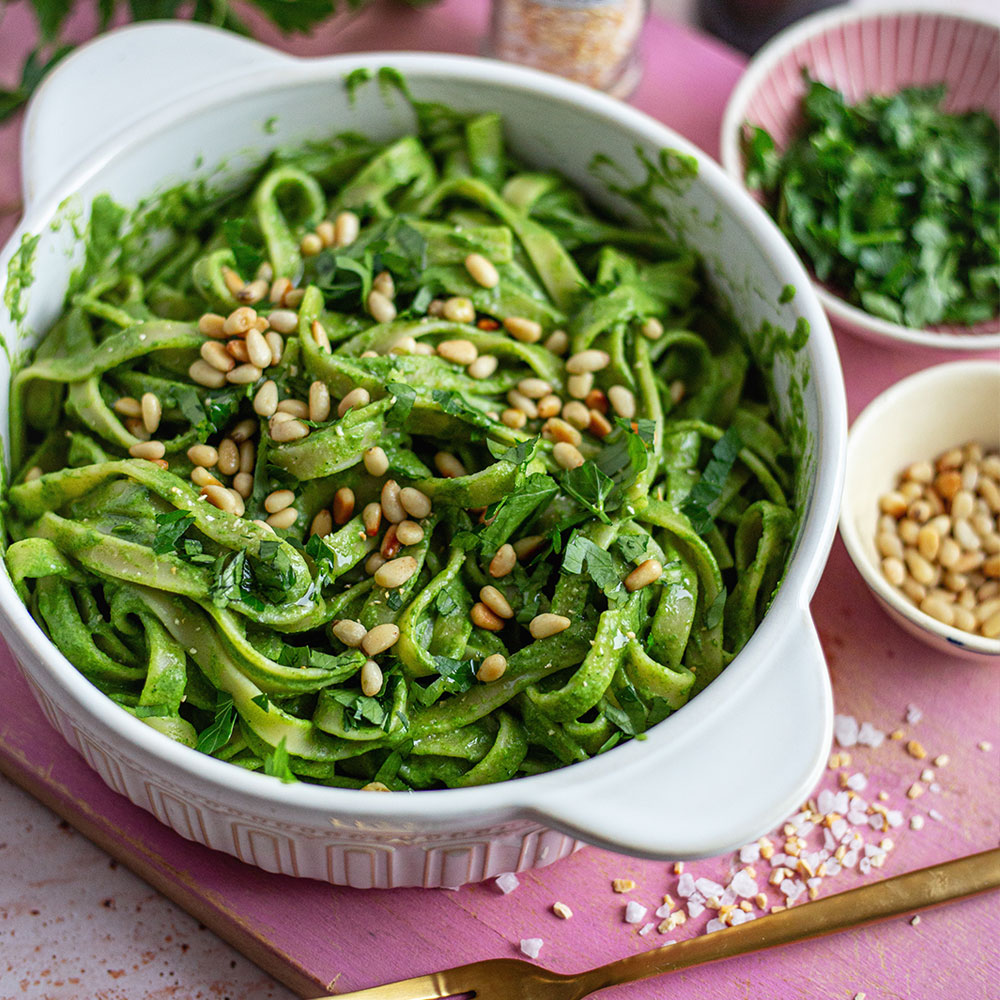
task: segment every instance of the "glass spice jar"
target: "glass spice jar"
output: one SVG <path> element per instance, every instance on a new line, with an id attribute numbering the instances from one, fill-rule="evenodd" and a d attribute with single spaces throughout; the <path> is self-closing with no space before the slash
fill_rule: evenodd
<path id="1" fill-rule="evenodd" d="M 638 43 L 649 8 L 649 0 L 493 0 L 490 45 L 491 54 L 499 58 L 555 73 L 621 97 L 631 92 L 640 78 Z"/>

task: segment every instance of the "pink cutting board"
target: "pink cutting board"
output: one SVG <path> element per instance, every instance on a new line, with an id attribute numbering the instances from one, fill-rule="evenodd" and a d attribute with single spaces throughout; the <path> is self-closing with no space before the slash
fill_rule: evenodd
<path id="1" fill-rule="evenodd" d="M 547 869 L 525 874 L 517 891 L 504 897 L 491 882 L 458 890 L 359 891 L 264 873 L 227 856 L 190 844 L 112 791 L 49 729 L 6 650 L 0 645 L 0 677 L 5 699 L 0 725 L 0 769 L 93 840 L 303 997 L 354 989 L 484 958 L 516 955 L 520 938 L 543 937 L 542 963 L 561 972 L 584 968 L 653 947 L 665 939 L 622 922 L 625 898 L 655 908 L 678 881 L 668 865 L 588 849 Z M 941 791 L 911 803 L 902 794 L 928 762 L 909 758 L 898 741 L 854 750 L 851 770 L 867 774 L 870 790 L 886 789 L 889 807 L 924 815 L 933 807 L 942 817 L 916 832 L 905 826 L 891 833 L 896 844 L 883 868 L 866 879 L 852 872 L 824 882 L 823 894 L 997 845 L 1000 676 L 996 671 L 939 656 L 903 633 L 878 609 L 838 541 L 812 606 L 832 673 L 837 709 L 889 731 L 901 725 L 934 755 L 948 753 L 951 763 L 936 770 Z M 900 998 L 985 1000 L 996 995 L 1000 927 L 995 898 L 980 898 L 929 912 L 916 927 L 902 920 L 604 992 L 610 1000 L 714 1000 L 721 997 L 804 998 Z M 714 154 L 724 101 L 742 69 L 742 58 L 719 44 L 666 21 L 652 19 L 644 37 L 645 76 L 632 101 Z M 264 39 L 307 56 L 372 48 L 479 51 L 488 13 L 483 0 L 447 0 L 422 13 L 380 7 L 326 29 L 309 40 L 289 43 L 263 29 Z M 908 373 L 948 358 L 884 349 L 843 335 L 840 339 L 852 418 L 876 393 Z M 8 78 L 32 43 L 32 27 L 23 5 L 7 10 L 0 56 L 0 78 Z M 17 197 L 15 128 L 0 130 L 0 212 Z M 725 857 L 687 866 L 697 874 L 723 878 L 734 859 Z M 627 898 L 611 892 L 610 881 L 630 877 L 638 886 Z M 548 909 L 558 899 L 574 909 L 572 920 L 558 921 Z M 93 13 L 85 10 L 73 24 L 78 38 L 92 30 Z M 684 938 L 701 930 L 708 914 L 671 934 Z M 924 709 L 921 723 L 902 724 L 909 703 Z M 0 219 L 0 238 L 12 227 L 11 217 Z"/>

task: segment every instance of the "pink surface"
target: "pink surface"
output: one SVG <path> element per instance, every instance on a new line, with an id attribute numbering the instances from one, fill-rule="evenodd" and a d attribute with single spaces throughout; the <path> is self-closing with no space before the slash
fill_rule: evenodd
<path id="1" fill-rule="evenodd" d="M 544 937 L 540 962 L 562 971 L 583 968 L 649 948 L 665 940 L 654 931 L 644 938 L 622 918 L 625 900 L 632 898 L 652 909 L 676 889 L 677 877 L 663 862 L 639 861 L 590 848 L 547 869 L 522 876 L 519 890 L 505 897 L 490 883 L 455 891 L 356 891 L 264 873 L 185 841 L 115 794 L 48 728 L 5 649 L 1 651 L 0 679 L 5 695 L 0 727 L 0 767 L 303 995 L 358 988 L 481 958 L 515 955 L 521 937 Z M 838 542 L 812 606 L 833 677 L 837 708 L 887 731 L 901 726 L 934 756 L 946 752 L 951 763 L 936 770 L 941 790 L 911 802 L 902 794 L 930 761 L 916 761 L 890 739 L 877 749 L 855 748 L 848 772 L 868 775 L 870 801 L 884 788 L 888 807 L 927 817 L 932 807 L 942 816 L 916 831 L 905 825 L 889 834 L 896 843 L 884 867 L 868 877 L 887 876 L 998 844 L 997 748 L 1000 744 L 1000 678 L 995 671 L 939 656 L 901 631 L 879 610 Z M 951 998 L 959 991 L 968 1000 L 994 996 L 1000 972 L 995 946 L 1000 930 L 995 897 L 962 902 L 924 915 L 919 927 L 899 921 L 779 950 L 605 992 L 606 998 L 704 1000 L 724 996 L 800 998 L 828 997 Z M 721 110 L 742 65 L 731 52 L 675 26 L 654 20 L 645 36 L 646 75 L 633 101 L 714 153 Z M 449 0 L 426 13 L 396 13 L 390 22 L 370 13 L 343 28 L 288 47 L 307 54 L 361 48 L 477 50 L 487 7 L 471 0 Z M 912 371 L 947 359 L 937 354 L 894 351 L 845 336 L 840 338 L 852 417 L 880 390 Z M 8 9 L 0 49 L 0 79 L 9 80 L 31 35 L 23 6 Z M 14 128 L 0 134 L 0 205 L 16 198 Z M 720 878 L 732 869 L 731 856 L 688 865 L 696 874 Z M 822 895 L 850 887 L 863 877 L 849 872 L 823 883 Z M 631 877 L 638 886 L 628 897 L 611 892 L 611 878 Z M 574 918 L 560 922 L 548 909 L 558 899 L 572 907 Z M 703 929 L 708 913 L 669 935 L 686 937 Z M 907 704 L 923 708 L 923 722 L 902 725 Z M 833 771 L 823 781 L 834 788 Z"/>

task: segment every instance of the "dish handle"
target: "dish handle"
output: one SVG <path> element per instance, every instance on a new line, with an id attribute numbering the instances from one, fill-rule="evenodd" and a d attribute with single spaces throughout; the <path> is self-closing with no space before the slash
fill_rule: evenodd
<path id="1" fill-rule="evenodd" d="M 118 136 L 165 107 L 194 94 L 224 85 L 227 80 L 284 63 L 291 58 L 243 37 L 208 25 L 174 21 L 141 23 L 114 30 L 80 47 L 63 61 L 47 76 L 30 102 L 24 123 L 22 150 L 22 184 L 25 206 L 30 206 Z"/>
<path id="2" fill-rule="evenodd" d="M 605 769 L 604 777 L 587 779 L 585 793 L 574 783 L 530 811 L 545 823 L 601 847 L 633 855 L 669 860 L 714 856 L 749 843 L 795 812 L 815 788 L 828 757 L 832 735 L 832 694 L 823 652 L 809 610 L 802 606 L 775 638 L 757 634 L 760 659 L 747 683 L 715 711 L 709 711 L 695 726 L 681 727 L 678 738 L 671 741 L 670 752 L 637 753 L 622 766 Z M 699 698 L 714 695 L 711 685 Z"/>

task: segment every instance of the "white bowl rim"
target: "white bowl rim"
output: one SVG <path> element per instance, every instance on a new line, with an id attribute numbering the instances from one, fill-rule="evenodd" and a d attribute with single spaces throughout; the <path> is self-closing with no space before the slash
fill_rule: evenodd
<path id="1" fill-rule="evenodd" d="M 656 750 L 656 744 L 693 730 L 752 683 L 754 661 L 779 644 L 784 622 L 808 615 L 808 602 L 819 581 L 833 537 L 844 475 L 846 442 L 846 400 L 839 359 L 829 323 L 818 303 L 805 296 L 797 300 L 811 327 L 810 350 L 815 352 L 810 381 L 817 394 L 821 425 L 816 446 L 823 457 L 797 539 L 798 547 L 771 607 L 739 657 L 688 706 L 648 732 L 644 741 L 630 740 L 595 758 L 536 775 L 485 786 L 423 791 L 414 795 L 358 795 L 355 790 L 306 783 L 282 784 L 170 741 L 115 705 L 92 684 L 52 644 L 15 593 L 6 572 L 0 573 L 0 621 L 12 626 L 6 638 L 21 655 L 39 657 L 77 702 L 104 724 L 120 730 L 139 750 L 198 780 L 206 780 L 268 808 L 296 808 L 323 815 L 338 814 L 378 823 L 477 821 L 495 815 L 514 818 L 544 814 L 544 793 L 615 774 Z M 481 81 L 572 104 L 609 119 L 655 145 L 672 147 L 698 160 L 698 178 L 756 236 L 774 266 L 793 275 L 797 286 L 812 288 L 808 273 L 762 208 L 703 151 L 675 131 L 642 112 L 588 87 L 533 69 L 482 57 L 418 52 L 371 52 L 316 58 L 292 57 L 271 49 L 277 58 L 273 69 L 257 69 L 227 81 L 224 94 L 192 94 L 159 110 L 115 137 L 31 205 L 6 246 L 15 247 L 24 233 L 38 232 L 48 225 L 63 201 L 112 160 L 191 114 L 276 88 L 319 80 L 338 80 L 355 68 L 389 66 L 411 73 Z M 155 31 L 163 22 L 149 22 L 116 32 Z"/>
<path id="2" fill-rule="evenodd" d="M 880 599 L 922 630 L 988 658 L 1000 658 L 1000 640 L 977 635 L 946 625 L 922 611 L 888 582 L 866 552 L 862 537 L 848 511 L 848 500 L 845 494 L 839 521 L 840 534 L 850 557 L 868 585 Z M 1000 387 L 1000 365 L 987 360 L 964 359 L 931 366 L 901 380 L 873 399 L 854 421 L 848 434 L 847 461 L 849 471 L 854 455 L 854 443 L 874 425 L 879 423 L 886 413 L 901 405 L 913 394 L 936 384 L 958 382 L 971 375 L 994 374 Z M 877 513 L 872 511 L 872 525 L 877 520 Z"/>
<path id="3" fill-rule="evenodd" d="M 872 7 L 856 7 L 843 4 L 802 19 L 777 34 L 753 56 L 727 101 L 720 130 L 720 161 L 728 175 L 746 191 L 740 147 L 740 138 L 745 118 L 745 109 L 751 97 L 785 55 L 808 39 L 821 35 L 834 26 L 878 19 L 890 15 L 908 15 L 945 17 L 974 24 L 1000 32 L 1000 19 L 994 21 L 967 10 L 950 8 L 937 4 L 920 5 L 892 0 Z M 934 349 L 979 352 L 1000 348 L 1000 332 L 980 334 L 936 332 L 932 330 L 912 328 L 875 316 L 851 304 L 818 281 L 804 262 L 813 287 L 824 307 L 834 318 L 847 325 L 895 342 Z"/>

